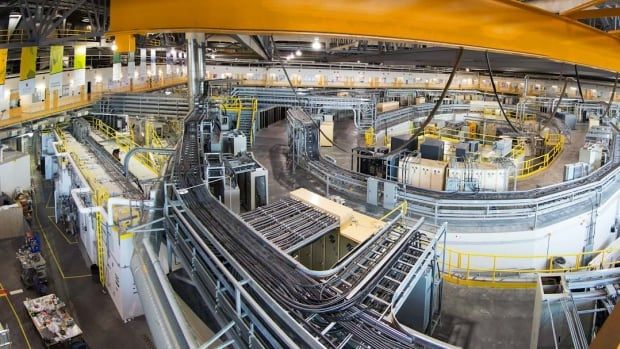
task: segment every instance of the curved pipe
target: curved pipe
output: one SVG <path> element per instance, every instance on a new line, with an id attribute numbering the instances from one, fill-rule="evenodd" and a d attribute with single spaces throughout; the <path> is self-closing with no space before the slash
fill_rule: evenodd
<path id="1" fill-rule="evenodd" d="M 173 148 L 157 148 L 141 147 L 137 147 L 139 148 L 134 148 L 129 151 L 126 155 L 124 159 L 123 168 L 123 173 L 126 177 L 129 172 L 128 168 L 130 159 L 137 153 L 155 153 L 167 155 L 171 155 L 175 152 Z"/>

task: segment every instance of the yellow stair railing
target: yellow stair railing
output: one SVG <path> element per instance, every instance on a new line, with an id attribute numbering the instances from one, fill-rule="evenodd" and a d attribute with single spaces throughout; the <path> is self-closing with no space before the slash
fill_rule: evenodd
<path id="1" fill-rule="evenodd" d="M 251 125 L 249 137 L 250 137 L 250 144 L 252 147 L 253 143 L 254 137 L 253 131 L 254 133 L 254 125 L 258 110 L 258 100 L 254 98 L 250 101 L 248 108 L 252 111 L 251 121 Z"/>
<path id="2" fill-rule="evenodd" d="M 104 226 L 105 222 L 102 215 L 100 211 L 97 211 L 95 216 L 96 220 L 96 230 L 97 252 L 97 263 L 99 267 L 99 278 L 101 285 L 105 285 L 105 263 L 104 238 Z M 101 188 L 96 190 L 93 196 L 95 200 L 95 205 L 102 207 L 106 204 L 109 198 L 109 193 Z M 112 214 L 110 211 L 108 214 Z"/>

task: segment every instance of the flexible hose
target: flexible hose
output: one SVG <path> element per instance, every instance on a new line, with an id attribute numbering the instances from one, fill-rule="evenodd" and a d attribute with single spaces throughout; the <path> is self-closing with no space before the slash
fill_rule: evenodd
<path id="1" fill-rule="evenodd" d="M 488 71 L 492 87 L 494 95 L 498 104 L 499 104 L 500 110 L 504 118 L 509 125 L 512 129 L 514 131 L 517 133 L 521 133 L 513 124 L 508 118 L 503 107 L 502 103 L 499 98 L 497 91 L 491 66 L 488 51 L 485 51 L 485 55 L 487 66 Z"/>
<path id="2" fill-rule="evenodd" d="M 441 94 L 434 107 L 426 119 L 422 124 L 419 129 L 415 132 L 409 140 L 397 148 L 392 150 L 387 154 L 378 158 L 386 158 L 386 157 L 394 154 L 411 145 L 424 130 L 424 129 L 432 120 L 435 114 L 441 105 L 447 93 L 455 75 L 461 60 L 464 51 L 462 47 L 460 47 L 458 52 L 456 60 L 453 67 L 452 71 L 446 84 Z"/>

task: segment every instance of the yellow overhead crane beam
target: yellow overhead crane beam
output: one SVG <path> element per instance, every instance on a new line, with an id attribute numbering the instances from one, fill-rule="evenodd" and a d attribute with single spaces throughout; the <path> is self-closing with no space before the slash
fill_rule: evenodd
<path id="1" fill-rule="evenodd" d="M 112 0 L 110 8 L 110 35 L 155 32 L 183 32 L 200 31 L 212 33 L 297 34 L 374 37 L 373 38 L 414 41 L 533 56 L 613 71 L 620 71 L 620 39 L 566 17 L 557 15 L 526 4 L 511 0 L 330 0 L 272 0 L 268 1 L 242 0 L 230 1 L 210 0 Z"/>

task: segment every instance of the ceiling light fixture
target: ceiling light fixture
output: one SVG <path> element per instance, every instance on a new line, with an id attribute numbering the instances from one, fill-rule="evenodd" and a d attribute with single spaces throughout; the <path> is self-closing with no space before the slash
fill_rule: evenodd
<path id="1" fill-rule="evenodd" d="M 322 46 L 320 42 L 318 37 L 316 37 L 313 42 L 312 45 L 312 49 L 315 50 L 319 50 L 323 47 Z"/>
<path id="2" fill-rule="evenodd" d="M 298 49 L 295 53 L 296 57 L 297 55 L 298 57 L 302 55 L 302 54 L 301 50 Z"/>

